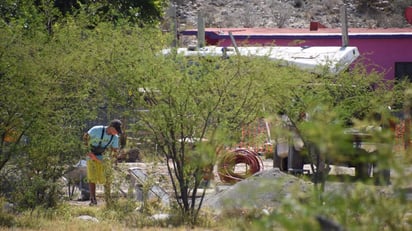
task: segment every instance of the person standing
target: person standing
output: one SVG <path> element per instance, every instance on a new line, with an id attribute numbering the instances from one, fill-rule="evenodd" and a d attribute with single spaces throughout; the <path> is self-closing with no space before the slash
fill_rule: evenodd
<path id="1" fill-rule="evenodd" d="M 84 142 L 90 150 L 87 155 L 87 176 L 89 185 L 90 197 L 90 206 L 97 205 L 96 194 L 96 184 L 103 184 L 104 186 L 106 200 L 110 199 L 110 189 L 112 173 L 111 168 L 112 160 L 117 158 L 117 156 L 119 149 L 119 136 L 122 132 L 122 124 L 120 120 L 114 119 L 107 126 L 101 125 L 94 126 L 88 130 L 88 132 L 84 134 L 83 138 Z"/>

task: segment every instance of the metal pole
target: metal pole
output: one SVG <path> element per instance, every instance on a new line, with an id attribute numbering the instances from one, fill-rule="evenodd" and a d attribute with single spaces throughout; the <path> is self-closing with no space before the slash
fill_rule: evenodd
<path id="1" fill-rule="evenodd" d="M 348 32 L 347 17 L 347 13 L 346 6 L 344 3 L 341 7 L 340 11 L 341 15 L 342 31 L 342 47 L 347 47 L 349 44 Z"/>

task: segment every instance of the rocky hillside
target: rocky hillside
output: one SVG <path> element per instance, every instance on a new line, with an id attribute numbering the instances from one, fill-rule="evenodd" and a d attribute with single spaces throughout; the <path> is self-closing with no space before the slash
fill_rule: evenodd
<path id="1" fill-rule="evenodd" d="M 412 0 L 174 0 L 177 9 L 178 21 L 180 29 L 189 28 L 195 28 L 197 24 L 197 19 L 199 11 L 204 17 L 206 27 L 236 27 L 291 28 L 308 28 L 310 21 L 316 21 L 330 28 L 337 28 L 341 26 L 340 19 L 340 7 L 346 3 L 349 27 L 366 28 L 412 27 L 406 20 L 404 14 L 405 8 L 412 5 Z"/>

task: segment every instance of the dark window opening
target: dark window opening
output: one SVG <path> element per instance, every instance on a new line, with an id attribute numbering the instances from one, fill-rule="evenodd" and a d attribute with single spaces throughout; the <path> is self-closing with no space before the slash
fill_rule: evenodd
<path id="1" fill-rule="evenodd" d="M 402 80 L 407 79 L 412 82 L 412 62 L 396 62 L 395 65 L 395 79 L 398 80 Z"/>

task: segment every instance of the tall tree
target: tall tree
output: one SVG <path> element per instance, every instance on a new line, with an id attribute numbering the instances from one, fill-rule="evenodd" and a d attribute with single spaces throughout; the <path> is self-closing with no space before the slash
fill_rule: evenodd
<path id="1" fill-rule="evenodd" d="M 146 60 L 141 78 L 132 86 L 138 100 L 135 104 L 143 106 L 147 109 L 139 113 L 139 122 L 143 124 L 152 132 L 153 136 L 168 164 L 170 177 L 175 191 L 175 196 L 183 217 L 187 222 L 195 223 L 201 206 L 204 192 L 198 188 L 209 179 L 206 175 L 210 167 L 215 164 L 217 157 L 216 150 L 223 146 L 227 147 L 234 146 L 234 142 L 238 142 L 241 126 L 252 122 L 264 115 L 263 108 L 273 106 L 264 101 L 267 88 L 281 87 L 283 81 L 282 76 L 290 71 L 289 75 L 294 73 L 293 69 L 278 69 L 277 64 L 266 59 L 250 59 L 246 57 L 234 57 L 227 59 L 220 57 L 210 57 L 194 56 L 189 58 L 178 55 L 174 56 L 172 53 L 168 55 L 152 55 L 153 58 Z"/>
<path id="2" fill-rule="evenodd" d="M 22 27 L 18 24 L 8 25 L 2 23 L 1 32 L 1 42 L 0 65 L 1 69 L 0 80 L 0 103 L 1 107 L 0 120 L 0 173 L 4 176 L 12 173 L 13 177 L 2 177 L 2 183 L 17 176 L 20 180 L 15 182 L 13 187 L 24 188 L 28 190 L 14 190 L 16 198 L 25 202 L 18 204 L 31 207 L 44 203 L 48 206 L 55 205 L 60 188 L 56 187 L 58 179 L 63 173 L 64 167 L 79 159 L 82 152 L 79 142 L 84 123 L 93 113 L 86 99 L 90 96 L 91 80 L 87 77 L 91 75 L 90 70 L 82 62 L 89 58 L 84 55 L 84 49 L 89 45 L 88 40 L 81 40 L 81 28 L 73 25 L 61 28 L 52 38 L 44 29 L 39 30 Z"/>

